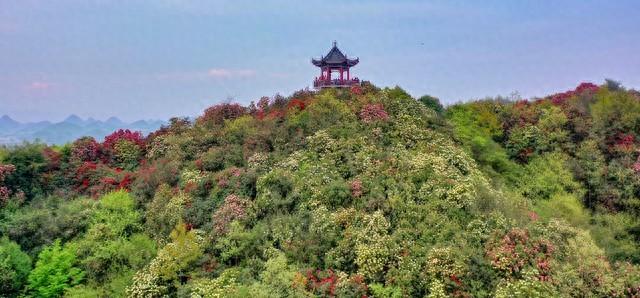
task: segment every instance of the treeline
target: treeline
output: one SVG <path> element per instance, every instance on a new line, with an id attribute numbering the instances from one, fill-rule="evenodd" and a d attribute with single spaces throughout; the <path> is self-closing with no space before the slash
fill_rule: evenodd
<path id="1" fill-rule="evenodd" d="M 456 135 L 485 172 L 496 181 L 530 200 L 539 213 L 548 216 L 563 216 L 573 224 L 590 230 L 599 243 L 613 260 L 640 262 L 640 143 L 640 93 L 634 90 L 626 90 L 617 82 L 608 80 L 603 86 L 586 83 L 581 84 L 574 90 L 530 100 L 507 101 L 503 99 L 489 99 L 451 106 L 447 109 L 446 116 L 455 127 Z"/>
<path id="2" fill-rule="evenodd" d="M 265 97 L 247 107 L 236 104 L 218 104 L 206 110 L 195 122 L 180 117 L 148 136 L 123 129 L 100 140 L 85 137 L 63 146 L 32 144 L 0 149 L 0 292 L 5 296 L 64 297 L 367 297 L 489 297 L 531 297 L 572 296 L 628 297 L 640 295 L 640 244 L 638 139 L 640 132 L 640 95 L 610 80 L 603 85 L 581 84 L 576 90 L 532 100 L 489 99 L 444 107 L 431 95 L 415 99 L 398 87 L 380 89 L 368 83 L 347 90 L 299 91 L 289 96 Z"/>

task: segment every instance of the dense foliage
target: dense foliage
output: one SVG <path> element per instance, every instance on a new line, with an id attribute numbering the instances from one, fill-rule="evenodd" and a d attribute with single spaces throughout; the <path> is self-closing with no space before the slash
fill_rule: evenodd
<path id="1" fill-rule="evenodd" d="M 209 107 L 197 121 L 174 117 L 168 125 L 147 136 L 127 130 L 116 131 L 101 142 L 89 137 L 56 148 L 34 143 L 0 150 L 0 289 L 2 296 L 67 297 L 453 297 L 638 297 L 640 289 L 640 94 L 610 80 L 601 86 L 585 83 L 570 91 L 530 100 L 487 99 L 444 107 L 432 95 L 415 99 L 398 87 L 380 89 L 368 83 L 347 90 L 299 91 L 290 96 L 265 97 L 247 107 L 227 103 Z"/>

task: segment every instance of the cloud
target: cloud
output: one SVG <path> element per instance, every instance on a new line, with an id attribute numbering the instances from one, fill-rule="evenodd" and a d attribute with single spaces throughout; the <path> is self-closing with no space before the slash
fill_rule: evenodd
<path id="1" fill-rule="evenodd" d="M 253 77 L 255 76 L 257 72 L 251 69 L 237 69 L 217 68 L 213 68 L 206 71 L 180 72 L 166 73 L 158 74 L 154 75 L 155 78 L 160 80 L 183 81 L 201 81 L 212 80 L 235 79 L 241 79 Z"/>
<path id="2" fill-rule="evenodd" d="M 27 89 L 30 90 L 46 90 L 51 89 L 54 85 L 55 84 L 47 82 L 39 81 L 34 81 L 27 85 Z"/>
<path id="3" fill-rule="evenodd" d="M 208 71 L 207 74 L 209 77 L 218 78 L 242 78 L 251 77 L 255 76 L 256 72 L 255 70 L 245 69 L 236 69 L 238 70 L 231 69 L 217 68 L 213 68 Z"/>

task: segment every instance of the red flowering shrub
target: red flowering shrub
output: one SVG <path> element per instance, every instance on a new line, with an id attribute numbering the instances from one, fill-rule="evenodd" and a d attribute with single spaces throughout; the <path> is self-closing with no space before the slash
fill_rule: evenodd
<path id="1" fill-rule="evenodd" d="M 295 288 L 303 290 L 312 294 L 318 297 L 367 297 L 369 290 L 367 283 L 365 280 L 364 276 L 355 274 L 348 277 L 341 277 L 331 269 L 323 270 L 317 270 L 309 269 L 295 274 L 292 285 Z"/>
<path id="2" fill-rule="evenodd" d="M 640 157 L 639 155 L 636 161 L 633 165 L 633 170 L 636 172 L 634 173 L 639 173 L 640 175 Z"/>
<path id="3" fill-rule="evenodd" d="M 222 196 L 229 194 L 238 194 L 242 196 L 251 196 L 255 191 L 255 187 L 256 175 L 255 171 L 248 171 L 244 169 L 235 167 L 231 167 L 220 172 L 215 176 L 214 181 L 217 186 L 217 191 L 219 191 Z"/>
<path id="4" fill-rule="evenodd" d="M 575 90 L 575 92 L 578 94 L 582 93 L 586 91 L 594 93 L 598 91 L 600 87 L 592 83 L 584 82 L 583 81 Z"/>
<path id="5" fill-rule="evenodd" d="M 120 129 L 105 137 L 103 144 L 103 148 L 107 151 L 113 151 L 117 143 L 124 140 L 129 141 L 138 146 L 139 148 L 144 149 L 145 147 L 145 141 L 143 135 L 138 131 L 131 131 L 128 129 L 122 130 L 124 129 Z"/>
<path id="6" fill-rule="evenodd" d="M 75 189 L 78 193 L 82 193 L 93 197 L 97 197 L 108 192 L 121 189 L 129 190 L 134 177 L 132 173 L 128 171 L 124 171 L 120 169 L 113 169 L 102 163 L 84 162 L 76 169 L 74 181 L 75 181 Z"/>
<path id="7" fill-rule="evenodd" d="M 382 104 L 368 104 L 363 107 L 359 113 L 359 116 L 362 121 L 366 123 L 369 123 L 377 121 L 386 121 L 389 117 Z"/>
<path id="8" fill-rule="evenodd" d="M 215 105 L 206 109 L 203 115 L 197 119 L 197 123 L 209 126 L 214 125 L 219 125 L 223 124 L 225 120 L 237 118 L 246 114 L 248 109 L 236 103 L 223 103 L 221 104 Z"/>
<path id="9" fill-rule="evenodd" d="M 306 271 L 304 281 L 304 285 L 307 291 L 323 297 L 336 295 L 336 286 L 338 282 L 338 277 L 334 271 L 330 269 L 324 270 L 314 270 L 310 269 Z"/>
<path id="10" fill-rule="evenodd" d="M 540 280 L 548 280 L 550 267 L 549 263 L 555 248 L 550 242 L 544 239 L 535 239 L 530 237 L 528 230 L 516 228 L 514 228 L 501 238 L 489 241 L 486 253 L 490 260 L 493 267 L 503 272 L 509 276 L 518 276 L 526 266 L 535 266 L 538 270 Z"/>
<path id="11" fill-rule="evenodd" d="M 573 90 L 555 94 L 550 97 L 553 104 L 559 105 L 564 103 L 568 99 L 576 95 L 579 95 L 585 92 L 595 93 L 599 90 L 599 86 L 592 83 L 583 82 Z"/>
<path id="12" fill-rule="evenodd" d="M 10 164 L 4 165 L 0 164 L 0 205 L 4 205 L 9 198 L 11 194 L 11 192 L 9 188 L 3 185 L 3 183 L 6 177 L 11 174 L 15 171 L 15 166 L 14 166 Z"/>
<path id="13" fill-rule="evenodd" d="M 507 119 L 503 125 L 503 128 L 508 131 L 515 127 L 523 127 L 529 124 L 536 124 L 540 116 L 540 110 L 537 105 L 531 103 L 527 100 L 518 100 L 513 106 L 509 114 Z"/>
<path id="14" fill-rule="evenodd" d="M 100 180 L 99 188 L 102 192 L 106 192 L 115 190 L 119 190 L 123 189 L 128 191 L 133 180 L 133 176 L 131 172 L 116 169 L 115 171 L 110 171 L 109 176 L 103 177 Z"/>
<path id="15" fill-rule="evenodd" d="M 97 168 L 97 164 L 89 161 L 85 161 L 76 169 L 75 176 L 76 192 L 83 193 L 88 190 L 93 181 L 91 180 L 95 180 L 95 173 Z"/>
<path id="16" fill-rule="evenodd" d="M 50 147 L 45 147 L 42 152 L 46 162 L 46 167 L 48 171 L 60 169 L 61 163 L 62 154 L 54 150 Z"/>
<path id="17" fill-rule="evenodd" d="M 363 94 L 363 92 L 362 88 L 358 85 L 355 85 L 350 88 L 350 92 L 355 95 L 359 95 Z"/>
<path id="18" fill-rule="evenodd" d="M 146 139 L 147 144 L 151 144 L 155 139 L 161 136 L 169 134 L 178 134 L 183 132 L 190 128 L 192 122 L 188 118 L 184 117 L 173 117 L 169 119 L 169 125 L 163 125 L 157 130 L 149 134 Z"/>
<path id="19" fill-rule="evenodd" d="M 274 119 L 281 120 L 285 118 L 285 113 L 283 110 L 277 109 L 272 109 L 265 117 L 265 118 L 270 119 Z"/>
<path id="20" fill-rule="evenodd" d="M 362 183 L 359 179 L 355 179 L 357 180 L 353 180 L 350 184 L 350 188 L 352 196 L 358 198 L 356 197 L 360 197 L 363 194 Z"/>
<path id="21" fill-rule="evenodd" d="M 616 136 L 616 140 L 614 146 L 614 151 L 620 152 L 623 153 L 631 153 L 635 151 L 635 136 L 632 134 L 619 134 Z"/>
<path id="22" fill-rule="evenodd" d="M 263 96 L 263 98 L 262 96 L 258 102 L 257 107 L 260 110 L 266 110 L 268 107 L 270 103 L 270 101 L 269 97 Z"/>
<path id="23" fill-rule="evenodd" d="M 138 131 L 133 131 L 120 129 L 105 137 L 103 144 L 103 149 L 106 155 L 105 162 L 121 168 L 132 169 L 137 166 L 144 153 L 145 147 L 145 141 L 143 135 Z"/>
<path id="24" fill-rule="evenodd" d="M 223 203 L 213 215 L 213 221 L 214 231 L 219 234 L 224 234 L 227 230 L 230 223 L 235 220 L 239 220 L 245 218 L 247 214 L 247 209 L 249 205 L 249 201 L 238 196 L 233 194 L 226 197 Z"/>
<path id="25" fill-rule="evenodd" d="M 9 198 L 11 193 L 9 189 L 7 187 L 3 186 L 1 186 L 0 189 L 0 205 L 4 205 L 7 201 Z"/>
<path id="26" fill-rule="evenodd" d="M 47 190 L 59 188 L 68 182 L 65 178 L 64 172 L 61 171 L 62 161 L 62 154 L 56 151 L 50 147 L 46 147 L 42 149 L 42 155 L 45 161 L 44 168 L 41 179 L 42 184 Z"/>
<path id="27" fill-rule="evenodd" d="M 144 164 L 138 168 L 131 186 L 131 190 L 137 200 L 141 203 L 145 203 L 151 200 L 153 197 L 157 188 L 162 184 L 166 184 L 170 186 L 174 186 L 177 184 L 180 172 L 179 169 L 179 164 L 177 161 L 173 161 L 166 159 L 158 159 L 149 164 L 142 163 Z"/>
<path id="28" fill-rule="evenodd" d="M 297 99 L 291 99 L 287 105 L 287 110 L 295 109 L 301 111 L 305 109 L 306 105 L 304 101 Z"/>
<path id="29" fill-rule="evenodd" d="M 72 144 L 71 149 L 71 160 L 74 162 L 94 162 L 98 161 L 101 156 L 101 145 L 92 137 L 84 137 L 77 140 Z"/>

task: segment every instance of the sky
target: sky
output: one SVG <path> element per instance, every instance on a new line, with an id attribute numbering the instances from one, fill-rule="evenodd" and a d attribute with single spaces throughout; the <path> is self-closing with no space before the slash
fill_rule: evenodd
<path id="1" fill-rule="evenodd" d="M 430 94 L 447 104 L 490 96 L 517 94 L 526 99 L 572 89 L 583 81 L 602 83 L 606 77 L 618 80 L 626 87 L 640 89 L 640 1 L 541 0 L 493 1 L 445 1 L 373 0 L 368 1 L 196 0 L 42 0 L 0 0 L 0 115 L 7 114 L 20 121 L 60 120 L 71 114 L 100 119 L 116 116 L 127 121 L 143 119 L 167 119 L 174 116 L 198 116 L 207 106 L 230 101 L 246 104 L 263 96 L 286 95 L 311 85 L 319 70 L 310 63 L 310 59 L 326 54 L 335 40 L 342 51 L 350 57 L 360 57 L 360 63 L 352 69 L 352 75 L 381 87 L 399 85 L 415 97 Z"/>

